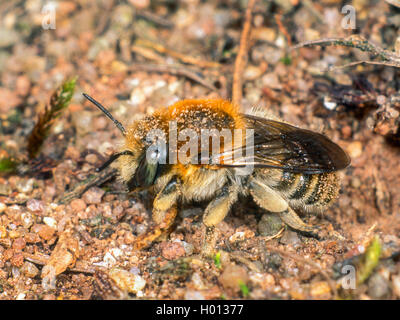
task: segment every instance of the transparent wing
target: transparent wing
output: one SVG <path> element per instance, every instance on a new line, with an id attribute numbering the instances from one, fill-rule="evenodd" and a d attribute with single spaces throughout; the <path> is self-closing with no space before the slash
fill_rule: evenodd
<path id="1" fill-rule="evenodd" d="M 312 174 L 336 171 L 347 167 L 350 163 L 350 158 L 339 146 L 323 135 L 307 130 L 301 129 L 291 125 L 277 121 L 266 119 L 251 115 L 243 115 L 246 120 L 248 129 L 254 129 L 254 143 L 244 145 L 238 148 L 215 155 L 211 156 L 208 163 L 223 167 L 239 167 L 250 165 L 257 167 L 264 167 L 277 168 L 292 172 L 296 172 Z"/>

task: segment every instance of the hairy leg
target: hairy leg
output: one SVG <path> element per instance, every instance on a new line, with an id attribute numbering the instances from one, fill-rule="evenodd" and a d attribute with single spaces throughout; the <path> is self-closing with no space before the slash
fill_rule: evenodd
<path id="1" fill-rule="evenodd" d="M 156 225 L 151 227 L 149 231 L 142 235 L 137 238 L 134 244 L 134 248 L 137 250 L 147 247 L 153 243 L 157 239 L 168 231 L 172 225 L 175 219 L 178 212 L 177 205 L 178 200 L 180 192 L 179 189 L 179 184 L 177 178 L 172 178 L 165 186 L 157 195 L 154 201 L 153 206 L 153 219 Z"/>
<path id="2" fill-rule="evenodd" d="M 283 222 L 292 228 L 298 231 L 309 233 L 314 236 L 319 228 L 304 223 L 294 210 L 288 205 L 287 201 L 280 196 L 277 192 L 271 189 L 262 182 L 261 181 L 253 180 L 250 184 L 250 193 L 257 204 L 261 207 L 271 212 L 277 213 Z"/>
<path id="3" fill-rule="evenodd" d="M 218 237 L 217 232 L 215 226 L 224 219 L 229 212 L 233 204 L 237 201 L 238 195 L 238 191 L 236 187 L 227 185 L 222 188 L 222 189 L 215 199 L 210 202 L 207 207 L 204 214 L 203 218 L 203 222 L 206 226 L 206 230 L 201 254 L 204 256 L 212 257 L 214 254 L 216 242 Z"/>

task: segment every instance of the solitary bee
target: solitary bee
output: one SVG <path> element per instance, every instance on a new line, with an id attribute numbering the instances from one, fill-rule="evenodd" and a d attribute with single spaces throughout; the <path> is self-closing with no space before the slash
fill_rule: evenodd
<path id="1" fill-rule="evenodd" d="M 315 234 L 317 228 L 304 223 L 294 210 L 298 209 L 309 212 L 322 212 L 338 197 L 339 183 L 337 172 L 350 164 L 350 159 L 339 146 L 323 135 L 296 127 L 272 118 L 260 109 L 254 109 L 248 114 L 242 114 L 235 105 L 222 99 L 210 100 L 184 100 L 158 110 L 153 114 L 131 124 L 127 130 L 99 103 L 84 93 L 86 98 L 92 102 L 112 120 L 124 135 L 125 139 L 122 149 L 108 160 L 101 169 L 116 161 L 120 176 L 130 190 L 151 188 L 156 194 L 153 204 L 153 220 L 155 224 L 147 233 L 137 238 L 134 246 L 138 249 L 146 247 L 170 229 L 177 214 L 179 204 L 192 202 L 209 201 L 202 220 L 206 228 L 206 236 L 203 250 L 203 254 L 210 254 L 211 247 L 206 241 L 213 239 L 214 227 L 223 220 L 240 196 L 250 196 L 262 208 L 270 212 L 278 214 L 282 221 L 290 227 L 301 232 Z M 200 137 L 204 130 L 250 131 L 252 140 L 250 145 L 246 142 L 250 135 L 246 133 L 244 137 L 234 138 L 236 134 L 230 135 L 230 149 L 226 141 L 217 148 L 217 152 L 207 156 L 204 147 L 209 151 L 210 147 L 209 141 L 199 141 L 200 151 L 189 156 L 192 161 L 184 163 L 173 158 L 173 152 L 167 150 L 171 143 L 171 122 L 178 133 L 189 129 Z M 154 144 L 154 137 L 149 139 L 149 132 L 158 132 L 155 137 L 159 144 Z M 177 141 L 175 148 L 183 147 L 183 141 Z M 243 173 L 244 166 L 253 168 Z"/>

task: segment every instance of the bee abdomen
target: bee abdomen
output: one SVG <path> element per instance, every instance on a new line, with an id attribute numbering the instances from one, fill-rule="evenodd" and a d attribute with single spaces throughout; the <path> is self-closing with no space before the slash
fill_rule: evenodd
<path id="1" fill-rule="evenodd" d="M 339 187 L 337 173 L 311 174 L 306 174 L 286 172 L 284 171 L 278 183 L 273 188 L 284 195 L 294 207 L 304 207 L 311 212 L 315 209 L 321 209 L 327 207 L 337 196 Z"/>
<path id="2" fill-rule="evenodd" d="M 324 174 L 312 175 L 315 177 L 316 181 L 315 185 L 311 188 L 309 193 L 307 193 L 303 199 L 305 207 L 312 207 L 323 208 L 329 206 L 332 201 L 336 199 L 339 191 L 339 181 L 338 177 L 336 173 L 322 173 Z"/>

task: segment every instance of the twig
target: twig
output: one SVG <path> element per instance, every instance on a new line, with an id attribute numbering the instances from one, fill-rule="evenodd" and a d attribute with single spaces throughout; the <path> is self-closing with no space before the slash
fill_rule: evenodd
<path id="1" fill-rule="evenodd" d="M 246 257 L 244 256 L 244 252 L 242 251 L 234 251 L 236 252 L 232 252 L 229 254 L 230 258 L 231 258 L 247 266 L 251 271 L 260 272 L 262 271 L 257 265 Z"/>
<path id="2" fill-rule="evenodd" d="M 149 11 L 145 10 L 142 10 L 137 12 L 137 16 L 141 17 L 154 23 L 159 26 L 166 28 L 173 28 L 174 26 L 174 24 L 170 21 Z"/>
<path id="3" fill-rule="evenodd" d="M 187 78 L 202 85 L 207 88 L 213 91 L 218 91 L 218 89 L 213 85 L 209 83 L 202 77 L 197 74 L 193 71 L 189 69 L 182 66 L 157 65 L 146 64 L 134 64 L 130 66 L 130 71 L 139 71 L 137 70 L 151 72 L 166 73 L 178 76 L 182 76 Z"/>
<path id="4" fill-rule="evenodd" d="M 243 29 L 241 34 L 239 50 L 235 62 L 235 68 L 233 77 L 232 98 L 232 102 L 237 105 L 241 105 L 242 95 L 242 75 L 244 67 L 247 61 L 247 55 L 248 45 L 251 28 L 252 11 L 255 4 L 256 0 L 249 0 L 246 11 L 245 16 L 245 21 Z"/>
<path id="5" fill-rule="evenodd" d="M 61 197 L 59 201 L 60 204 L 71 202 L 70 201 L 75 198 L 78 198 L 88 189 L 93 186 L 99 186 L 111 179 L 117 176 L 117 170 L 113 168 L 108 168 L 103 171 L 97 174 L 91 176 L 87 179 L 76 186 L 72 191 L 68 192 Z"/>
<path id="6" fill-rule="evenodd" d="M 339 66 L 331 66 L 327 67 L 324 71 L 332 71 L 349 67 L 355 66 L 361 64 L 381 65 L 385 66 L 400 67 L 400 65 L 397 63 L 386 62 L 378 61 L 360 60 L 362 61 L 356 61 L 346 64 Z"/>
<path id="7" fill-rule="evenodd" d="M 276 14 L 275 17 L 276 22 L 280 31 L 285 37 L 289 46 L 292 46 L 292 43 L 290 35 L 285 27 L 282 22 L 282 14 Z"/>
<path id="8" fill-rule="evenodd" d="M 372 55 L 376 56 L 383 61 L 357 61 L 340 67 L 332 67 L 330 70 L 338 68 L 342 68 L 355 65 L 362 63 L 378 65 L 383 65 L 387 66 L 400 67 L 400 57 L 396 53 L 392 51 L 386 50 L 372 43 L 367 40 L 362 36 L 358 35 L 352 35 L 346 38 L 328 38 L 311 41 L 306 41 L 298 44 L 290 48 L 290 50 L 297 49 L 303 47 L 311 46 L 315 45 L 326 46 L 344 46 L 349 47 L 356 48 L 362 51 L 371 53 Z"/>
<path id="9" fill-rule="evenodd" d="M 140 46 L 139 47 L 143 46 L 148 47 L 160 53 L 166 54 L 170 56 L 178 59 L 185 63 L 195 65 L 201 68 L 216 68 L 221 67 L 221 64 L 217 63 L 218 62 L 207 61 L 190 56 L 175 51 L 167 48 L 162 45 L 158 43 L 155 43 L 151 41 L 142 39 L 140 39 L 136 41 L 136 46 Z"/>
<path id="10" fill-rule="evenodd" d="M 282 236 L 284 229 L 285 231 L 285 227 L 282 227 L 276 234 L 268 237 L 261 237 L 259 238 L 265 242 L 281 237 L 281 234 Z"/>
<path id="11" fill-rule="evenodd" d="M 270 251 L 287 257 L 302 263 L 304 264 L 308 264 L 309 265 L 315 269 L 317 269 L 326 280 L 335 296 L 338 296 L 337 285 L 336 287 L 335 281 L 333 281 L 329 275 L 326 270 L 322 269 L 322 267 L 320 266 L 312 260 L 308 259 L 306 259 L 294 253 L 288 252 L 272 246 L 267 245 L 266 246 L 264 241 L 263 246 L 264 248 Z"/>
<path id="12" fill-rule="evenodd" d="M 147 59 L 155 61 L 158 63 L 164 63 L 164 58 L 150 49 L 135 45 L 131 45 L 131 50 L 135 53 L 140 55 L 146 58 Z"/>

